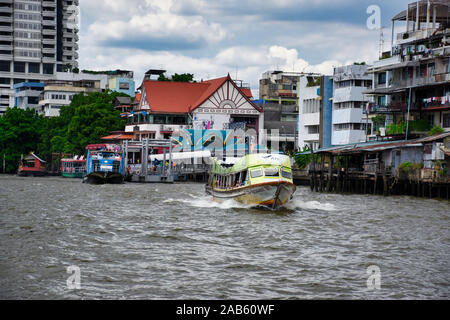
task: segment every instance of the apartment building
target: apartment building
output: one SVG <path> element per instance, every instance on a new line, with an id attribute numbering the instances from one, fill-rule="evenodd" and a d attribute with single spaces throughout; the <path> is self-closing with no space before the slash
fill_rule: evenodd
<path id="1" fill-rule="evenodd" d="M 371 127 L 371 122 L 368 118 L 366 110 L 366 106 L 370 98 L 362 93 L 372 87 L 372 75 L 367 73 L 368 65 L 353 64 L 345 66 L 334 68 L 333 79 L 333 100 L 332 123 L 332 134 L 331 145 L 342 145 L 367 141 L 368 137 L 368 131 Z"/>
<path id="2" fill-rule="evenodd" d="M 315 150 L 322 147 L 327 147 L 331 146 L 332 97 L 333 91 L 333 81 L 331 76 L 325 76 L 318 74 L 305 74 L 300 76 L 298 87 L 298 103 L 299 107 L 298 128 L 298 146 L 301 150 L 306 146 L 311 147 Z"/>
<path id="3" fill-rule="evenodd" d="M 70 104 L 74 95 L 81 93 L 102 92 L 106 90 L 107 79 L 105 75 L 90 75 L 67 73 L 61 75 L 58 73 L 57 78 L 52 80 L 46 80 L 43 90 L 39 97 L 39 105 L 37 109 L 37 112 L 47 117 L 59 116 L 61 107 L 66 106 Z"/>
<path id="4" fill-rule="evenodd" d="M 34 83 L 39 83 L 54 77 L 55 73 L 78 67 L 78 12 L 79 0 L 0 0 L 0 115 L 9 107 L 13 107 L 16 103 L 14 96 L 15 90 L 14 85 L 25 82 Z"/>
<path id="5" fill-rule="evenodd" d="M 449 1 L 432 0 L 426 1 L 421 0 L 409 4 L 406 9 L 393 17 L 392 34 L 394 34 L 391 51 L 384 53 L 380 60 L 375 62 L 367 71 L 372 74 L 373 83 L 372 89 L 365 92 L 374 97 L 374 101 L 370 108 L 371 117 L 383 115 L 385 119 L 385 127 L 391 123 L 397 123 L 408 120 L 408 124 L 420 121 L 426 120 L 430 126 L 440 126 L 446 131 L 450 131 L 450 42 Z M 406 31 L 395 34 L 395 23 L 400 21 L 406 24 Z M 404 134 L 410 134 L 405 130 Z"/>

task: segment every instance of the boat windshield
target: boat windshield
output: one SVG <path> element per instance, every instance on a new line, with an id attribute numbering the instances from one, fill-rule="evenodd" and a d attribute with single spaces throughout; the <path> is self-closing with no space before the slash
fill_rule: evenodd
<path id="1" fill-rule="evenodd" d="M 251 170 L 250 175 L 251 173 L 251 178 L 255 178 L 260 177 L 263 175 L 262 169 L 254 169 L 256 170 Z"/>
<path id="2" fill-rule="evenodd" d="M 279 172 L 277 168 L 265 168 L 264 171 L 265 176 L 279 176 Z"/>
<path id="3" fill-rule="evenodd" d="M 96 156 L 97 159 L 106 159 L 104 160 L 114 159 L 118 157 L 120 157 L 120 155 L 116 153 L 112 152 L 98 152 Z"/>
<path id="4" fill-rule="evenodd" d="M 284 178 L 291 179 L 292 177 L 292 173 L 287 171 L 282 170 L 284 171 L 282 171 L 282 175 Z"/>

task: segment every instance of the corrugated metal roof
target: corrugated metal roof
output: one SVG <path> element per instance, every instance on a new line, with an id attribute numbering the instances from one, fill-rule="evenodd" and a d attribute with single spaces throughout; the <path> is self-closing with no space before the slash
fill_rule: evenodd
<path id="1" fill-rule="evenodd" d="M 325 153 L 327 152 L 335 154 L 362 152 L 360 151 L 372 152 L 379 151 L 401 147 L 409 147 L 420 146 L 426 142 L 430 142 L 442 139 L 450 136 L 450 132 L 446 132 L 444 133 L 427 137 L 409 140 L 387 141 L 382 142 L 378 142 L 358 143 L 349 145 L 326 148 L 316 150 L 314 153 Z M 311 151 L 307 151 L 303 152 L 297 154 L 299 155 L 304 154 L 309 154 Z"/>

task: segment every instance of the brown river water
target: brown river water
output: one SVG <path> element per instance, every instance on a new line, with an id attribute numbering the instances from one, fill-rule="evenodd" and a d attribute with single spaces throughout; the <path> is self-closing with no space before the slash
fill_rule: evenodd
<path id="1" fill-rule="evenodd" d="M 274 211 L 245 207 L 231 200 L 220 204 L 204 193 L 204 185 L 195 183 L 96 185 L 82 184 L 80 179 L 67 179 L 59 177 L 25 178 L 0 174 L 0 299 L 450 299 L 450 206 L 448 201 L 401 196 L 343 195 L 311 192 L 308 187 L 298 187 L 293 200 L 280 210 Z M 374 282 L 368 270 L 374 266 L 378 271 Z M 78 290 L 72 286 L 79 283 Z"/>

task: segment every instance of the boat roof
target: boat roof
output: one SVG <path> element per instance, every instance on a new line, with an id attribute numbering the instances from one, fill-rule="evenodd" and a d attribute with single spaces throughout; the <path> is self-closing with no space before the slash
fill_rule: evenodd
<path id="1" fill-rule="evenodd" d="M 43 163 L 45 163 L 47 162 L 43 160 L 36 155 L 32 152 L 31 151 L 28 155 L 23 158 L 23 160 L 32 160 L 36 159 Z"/>
<path id="2" fill-rule="evenodd" d="M 227 168 L 223 166 L 215 159 L 213 159 L 213 163 L 212 172 L 216 173 L 220 173 L 224 174 L 237 172 L 245 170 L 252 167 L 269 165 L 276 166 L 282 166 L 287 168 L 291 168 L 291 160 L 289 156 L 278 154 L 273 154 L 258 153 L 246 155 L 241 158 L 232 166 Z"/>

